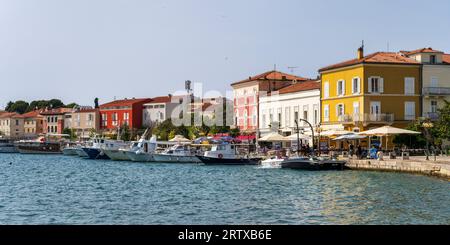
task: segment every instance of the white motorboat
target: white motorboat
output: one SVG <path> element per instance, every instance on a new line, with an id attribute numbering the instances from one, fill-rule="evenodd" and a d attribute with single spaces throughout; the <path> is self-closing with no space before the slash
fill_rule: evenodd
<path id="1" fill-rule="evenodd" d="M 172 163 L 199 163 L 201 162 L 197 156 L 196 155 L 195 149 L 192 149 L 189 145 L 185 144 L 178 144 L 168 149 L 163 152 L 164 153 L 154 154 L 153 157 L 155 162 Z"/>
<path id="2" fill-rule="evenodd" d="M 220 145 L 214 145 L 210 151 L 206 151 L 203 156 L 196 156 L 206 165 L 259 165 L 261 158 L 255 157 L 251 157 L 248 155 L 242 155 L 237 152 L 237 145 L 227 144 L 222 144 Z"/>
<path id="3" fill-rule="evenodd" d="M 157 146 L 156 137 L 152 137 L 150 140 L 140 139 L 136 148 L 129 151 L 126 151 L 126 154 L 131 161 L 136 162 L 153 162 L 154 160 L 153 156 L 156 151 Z"/>
<path id="4" fill-rule="evenodd" d="M 139 148 L 138 149 L 139 142 L 132 142 L 132 143 L 118 149 L 110 148 L 104 147 L 106 148 L 102 148 L 102 150 L 111 160 L 116 161 L 130 161 L 132 160 L 128 157 L 127 152 L 134 152 L 138 150 Z"/>
<path id="5" fill-rule="evenodd" d="M 286 161 L 285 160 L 284 158 L 273 157 L 268 159 L 261 161 L 261 168 L 274 169 L 278 169 L 282 167 L 282 162 Z"/>
<path id="6" fill-rule="evenodd" d="M 63 149 L 63 154 L 69 156 L 77 156 L 77 149 L 82 146 L 81 145 L 77 143 L 67 143 Z"/>

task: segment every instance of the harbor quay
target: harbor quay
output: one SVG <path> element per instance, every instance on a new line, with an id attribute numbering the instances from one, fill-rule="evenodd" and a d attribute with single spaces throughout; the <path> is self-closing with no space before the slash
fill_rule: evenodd
<path id="1" fill-rule="evenodd" d="M 412 157 L 408 160 L 394 159 L 379 160 L 371 159 L 372 160 L 347 159 L 347 167 L 352 170 L 376 171 L 397 172 L 402 172 L 406 173 L 419 174 L 429 176 L 437 177 L 445 179 L 450 180 L 450 157 L 446 156 L 440 156 L 435 160 L 437 161 L 429 160 L 427 162 L 426 157 Z"/>

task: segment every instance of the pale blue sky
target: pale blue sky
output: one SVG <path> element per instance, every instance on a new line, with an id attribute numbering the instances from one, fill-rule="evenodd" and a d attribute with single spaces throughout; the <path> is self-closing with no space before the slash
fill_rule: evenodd
<path id="1" fill-rule="evenodd" d="M 347 1 L 255 0 L 32 0 L 0 0 L 0 108 L 4 107 L 7 101 L 22 99 L 30 101 L 36 99 L 61 98 L 65 103 L 74 102 L 90 105 L 95 97 L 99 97 L 102 104 L 116 97 L 150 97 L 169 94 L 184 87 L 183 82 L 188 79 L 204 83 L 204 88 L 225 91 L 231 82 L 273 69 L 275 63 L 279 70 L 289 72 L 287 66 L 298 66 L 294 73 L 301 76 L 316 77 L 318 68 L 347 59 L 354 58 L 361 41 L 365 40 L 367 53 L 386 50 L 389 41 L 391 51 L 414 49 L 430 46 L 450 53 L 450 0 L 419 1 L 385 0 L 370 1 L 352 0 Z"/>

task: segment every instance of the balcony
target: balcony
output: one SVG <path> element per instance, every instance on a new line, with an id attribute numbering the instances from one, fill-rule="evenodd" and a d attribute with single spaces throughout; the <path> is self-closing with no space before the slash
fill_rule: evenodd
<path id="1" fill-rule="evenodd" d="M 393 113 L 384 113 L 380 114 L 364 114 L 364 122 L 365 124 L 372 123 L 388 124 L 392 124 L 393 123 L 395 118 Z"/>
<path id="2" fill-rule="evenodd" d="M 439 118 L 439 113 L 435 112 L 428 112 L 427 114 L 426 112 L 426 116 L 425 114 L 426 118 L 427 118 L 433 121 L 437 121 Z"/>
<path id="3" fill-rule="evenodd" d="M 424 87 L 423 90 L 423 95 L 442 95 L 440 96 L 446 95 L 450 95 L 450 88 L 448 87 Z"/>
<path id="4" fill-rule="evenodd" d="M 353 124 L 359 122 L 361 122 L 363 118 L 360 114 L 352 114 L 354 115 L 344 114 L 346 115 L 342 115 L 338 116 L 338 122 L 344 124 Z"/>

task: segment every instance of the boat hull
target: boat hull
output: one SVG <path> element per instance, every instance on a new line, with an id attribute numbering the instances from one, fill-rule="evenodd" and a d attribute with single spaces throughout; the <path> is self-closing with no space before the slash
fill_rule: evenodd
<path id="1" fill-rule="evenodd" d="M 78 148 L 77 147 L 76 152 L 79 157 L 85 158 L 89 158 L 89 155 L 86 154 L 82 148 Z"/>
<path id="2" fill-rule="evenodd" d="M 155 162 L 172 163 L 199 163 L 201 162 L 197 156 L 180 156 L 164 154 L 154 154 L 153 157 Z"/>
<path id="3" fill-rule="evenodd" d="M 131 161 L 131 160 L 128 156 L 126 152 L 128 151 L 118 150 L 103 150 L 103 151 L 111 160 L 116 161 Z"/>
<path id="4" fill-rule="evenodd" d="M 3 153 L 19 153 L 19 152 L 16 148 L 15 146 L 0 146 L 0 154 Z"/>
<path id="5" fill-rule="evenodd" d="M 63 154 L 69 156 L 75 156 L 79 155 L 77 153 L 77 149 L 75 148 L 66 148 L 64 149 L 63 150 Z"/>
<path id="6" fill-rule="evenodd" d="M 111 159 L 99 149 L 97 148 L 82 148 L 85 153 L 87 154 L 89 159 L 96 160 L 106 160 Z"/>
<path id="7" fill-rule="evenodd" d="M 153 154 L 147 153 L 138 153 L 130 151 L 125 153 L 127 155 L 131 161 L 136 162 L 154 162 Z"/>
<path id="8" fill-rule="evenodd" d="M 340 171 L 345 170 L 347 169 L 345 161 L 331 161 L 333 160 L 322 161 L 299 160 L 292 159 L 291 160 L 287 160 L 285 161 L 281 164 L 282 168 L 301 170 L 314 171 L 320 171 L 335 170 Z"/>
<path id="9" fill-rule="evenodd" d="M 201 156 L 197 156 L 202 163 L 206 165 L 259 165 L 261 160 L 260 158 L 243 158 L 239 159 L 221 158 L 217 158 Z"/>
<path id="10" fill-rule="evenodd" d="M 17 150 L 22 154 L 62 154 L 61 146 L 58 144 L 53 144 L 49 143 L 51 144 L 28 145 L 29 144 L 21 145 L 22 144 L 17 145 Z"/>

